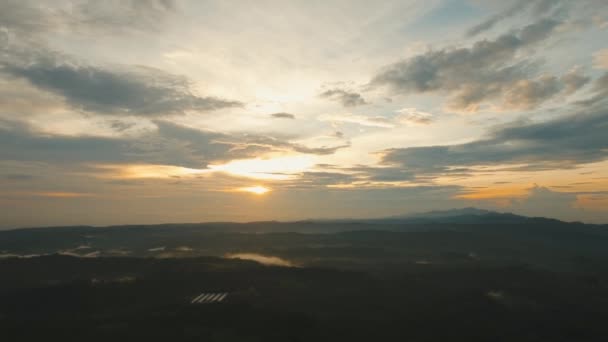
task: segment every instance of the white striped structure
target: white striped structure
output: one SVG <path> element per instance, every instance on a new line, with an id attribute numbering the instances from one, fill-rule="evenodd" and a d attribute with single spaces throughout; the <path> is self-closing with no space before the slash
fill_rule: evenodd
<path id="1" fill-rule="evenodd" d="M 191 304 L 202 304 L 213 303 L 217 303 L 221 302 L 227 297 L 228 293 L 201 293 L 201 294 L 192 299 Z"/>

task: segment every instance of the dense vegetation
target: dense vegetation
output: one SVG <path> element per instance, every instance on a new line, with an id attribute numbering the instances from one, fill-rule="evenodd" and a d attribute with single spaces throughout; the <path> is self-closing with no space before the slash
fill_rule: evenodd
<path id="1" fill-rule="evenodd" d="M 232 224 L 228 223 L 97 228 L 75 227 L 0 231 L 0 329 L 3 340 L 16 341 L 372 341 L 603 341 L 608 334 L 608 235 L 605 227 L 538 219 L 492 216 L 491 221 L 467 218 L 453 223 L 417 219 L 407 222 L 397 219 L 369 222 L 317 222 Z M 280 258 L 291 267 L 266 266 L 252 261 L 225 258 L 232 253 L 255 253 Z M 189 302 L 201 292 L 230 292 L 223 303 L 194 305 Z"/>

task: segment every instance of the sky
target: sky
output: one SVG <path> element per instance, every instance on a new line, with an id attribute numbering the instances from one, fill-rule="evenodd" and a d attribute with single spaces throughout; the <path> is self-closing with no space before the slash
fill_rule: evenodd
<path id="1" fill-rule="evenodd" d="M 476 0 L 324 1 L 48 0 L 0 0 L 0 229 L 34 226 L 138 224 L 179 222 L 283 220 L 377 217 L 472 206 L 505 212 L 595 223 L 608 223 L 608 2 L 604 0 Z"/>

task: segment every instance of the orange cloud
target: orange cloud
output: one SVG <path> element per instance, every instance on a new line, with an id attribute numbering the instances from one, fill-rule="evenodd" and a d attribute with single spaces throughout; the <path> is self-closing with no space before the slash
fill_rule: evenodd
<path id="1" fill-rule="evenodd" d="M 605 211 L 608 207 L 608 195 L 604 194 L 585 194 L 581 195 L 577 195 L 577 199 L 574 205 L 577 208 L 594 211 Z"/>
<path id="2" fill-rule="evenodd" d="M 523 198 L 528 197 L 530 191 L 530 187 L 487 187 L 489 188 L 476 189 L 472 189 L 463 194 L 454 197 L 460 199 L 477 200 L 507 199 L 519 198 Z"/>
<path id="3" fill-rule="evenodd" d="M 15 191 L 11 192 L 2 193 L 3 197 L 10 198 L 38 197 L 57 198 L 72 198 L 89 197 L 93 197 L 94 195 L 90 193 L 67 192 L 61 191 Z"/>
<path id="4" fill-rule="evenodd" d="M 32 193 L 32 195 L 40 197 L 44 197 L 63 198 L 70 198 L 85 197 L 89 197 L 93 195 L 87 193 L 65 192 L 34 192 L 36 193 Z"/>

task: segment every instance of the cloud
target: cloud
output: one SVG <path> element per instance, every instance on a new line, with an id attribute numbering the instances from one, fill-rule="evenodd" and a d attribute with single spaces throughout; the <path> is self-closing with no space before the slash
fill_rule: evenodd
<path id="1" fill-rule="evenodd" d="M 28 193 L 28 195 L 33 196 L 43 197 L 58 198 L 73 198 L 90 197 L 94 195 L 92 194 L 87 193 L 71 192 L 66 192 L 56 191 L 50 192 L 46 191 L 48 192 L 38 192 Z"/>
<path id="2" fill-rule="evenodd" d="M 127 161 L 129 152 L 133 152 L 128 149 L 128 142 L 124 140 L 92 137 L 81 137 L 49 136 L 31 131 L 29 127 L 23 123 L 11 121 L 0 121 L 0 160 L 38 161 L 50 161 L 60 163 L 86 161 Z"/>
<path id="3" fill-rule="evenodd" d="M 2 11 L 0 11 L 0 27 L 5 29 L 20 32 L 39 32 L 53 29 L 53 28 L 62 24 L 60 18 L 61 12 L 44 6 L 36 5 L 33 1 L 11 0 L 4 0 L 2 6 Z"/>
<path id="4" fill-rule="evenodd" d="M 295 115 L 293 114 L 282 112 L 278 112 L 280 113 L 274 113 L 269 115 L 273 118 L 284 119 L 295 119 Z"/>
<path id="5" fill-rule="evenodd" d="M 334 154 L 338 150 L 350 147 L 350 143 L 345 143 L 347 144 L 343 144 L 335 146 L 310 147 L 298 144 L 288 144 L 287 146 L 291 147 L 294 151 L 307 154 L 326 155 Z"/>
<path id="6" fill-rule="evenodd" d="M 358 178 L 352 174 L 336 172 L 318 171 L 311 171 L 309 172 L 305 172 L 298 178 L 296 182 L 297 186 L 307 186 L 305 185 L 316 187 L 325 185 L 346 184 L 356 180 Z"/>
<path id="7" fill-rule="evenodd" d="M 529 81 L 529 75 L 537 70 L 538 64 L 521 57 L 520 52 L 531 49 L 546 40 L 561 23 L 556 20 L 546 18 L 515 31 L 500 36 L 494 40 L 479 40 L 472 47 L 448 48 L 433 50 L 393 64 L 386 67 L 373 77 L 370 83 L 370 87 L 386 87 L 399 94 L 435 93 L 448 95 L 448 108 L 457 111 L 477 111 L 482 103 L 503 98 L 506 93 L 515 98 L 522 97 L 526 100 L 523 107 L 531 108 L 539 105 L 556 94 L 564 87 L 562 78 L 553 80 L 550 76 Z M 507 98 L 506 106 L 513 105 L 511 99 Z"/>
<path id="8" fill-rule="evenodd" d="M 580 74 L 579 70 L 575 69 L 562 76 L 561 79 L 564 85 L 565 94 L 569 95 L 577 91 L 584 86 L 590 82 L 591 78 L 587 76 Z"/>
<path id="9" fill-rule="evenodd" d="M 350 123 L 368 127 L 389 128 L 393 128 L 403 124 L 427 125 L 433 123 L 433 115 L 429 113 L 412 108 L 404 108 L 397 111 L 397 115 L 391 117 L 385 116 L 371 116 L 348 113 L 336 114 L 324 114 L 317 117 L 318 121 L 337 123 Z M 343 137 L 343 132 L 336 132 L 336 137 Z"/>
<path id="10" fill-rule="evenodd" d="M 29 181 L 35 179 L 35 177 L 31 175 L 27 174 L 6 174 L 8 175 L 4 175 L 4 178 L 8 180 L 17 181 Z"/>
<path id="11" fill-rule="evenodd" d="M 554 8 L 559 6 L 562 1 L 558 0 L 518 0 L 515 4 L 511 6 L 467 30 L 466 34 L 468 37 L 472 37 L 491 29 L 500 22 L 518 15 L 532 8 L 532 14 L 535 16 L 539 16 L 548 13 Z"/>
<path id="12" fill-rule="evenodd" d="M 0 160 L 37 161 L 56 163 L 117 163 L 121 164 L 134 163 L 173 165 L 194 168 L 204 168 L 211 162 L 221 162 L 230 160 L 256 157 L 272 152 L 294 152 L 323 155 L 331 154 L 350 145 L 311 147 L 289 141 L 267 136 L 239 133 L 229 134 L 194 129 L 159 120 L 154 122 L 158 130 L 148 132 L 140 136 L 115 138 L 97 137 L 49 135 L 34 131 L 24 123 L 13 121 L 0 120 Z"/>
<path id="13" fill-rule="evenodd" d="M 548 217 L 552 216 L 551 213 L 563 211 L 567 209 L 572 209 L 573 205 L 576 200 L 576 194 L 555 192 L 545 187 L 536 185 L 529 189 L 529 194 L 522 200 L 515 202 L 514 205 L 520 212 L 544 212 Z"/>
<path id="14" fill-rule="evenodd" d="M 482 166 L 515 165 L 509 170 L 541 170 L 574 167 L 580 164 L 600 161 L 608 158 L 608 136 L 605 132 L 608 128 L 608 111 L 605 106 L 600 105 L 549 121 L 537 123 L 520 123 L 496 129 L 486 138 L 467 143 L 454 145 L 401 148 L 386 150 L 383 159 L 383 163 L 402 167 L 407 171 L 422 175 L 454 172 L 461 173 L 474 166 Z"/>
<path id="15" fill-rule="evenodd" d="M 595 25 L 601 29 L 606 27 L 606 22 L 605 17 L 607 13 L 608 5 L 605 0 L 590 0 L 578 1 L 556 0 L 516 0 L 512 6 L 508 7 L 487 19 L 467 30 L 466 37 L 472 37 L 490 30 L 500 23 L 509 19 L 519 19 L 525 16 L 529 18 L 550 17 L 560 17 L 564 21 L 563 30 L 578 30 L 582 28 L 587 28 Z"/>
<path id="16" fill-rule="evenodd" d="M 360 178 L 370 182 L 397 182 L 410 181 L 415 179 L 415 175 L 409 171 L 403 168 L 399 167 L 378 167 L 360 166 L 347 169 L 353 172 L 357 172 L 359 177 Z"/>
<path id="17" fill-rule="evenodd" d="M 391 119 L 381 116 L 372 116 L 360 115 L 349 113 L 342 114 L 324 114 L 317 117 L 318 120 L 326 122 L 351 123 L 356 124 L 363 126 L 374 127 L 391 128 L 395 126 Z"/>
<path id="18" fill-rule="evenodd" d="M 416 108 L 404 108 L 398 111 L 399 115 L 397 117 L 397 121 L 404 123 L 409 123 L 421 125 L 427 125 L 433 123 L 433 115 L 429 113 L 417 110 Z"/>
<path id="19" fill-rule="evenodd" d="M 534 80 L 521 80 L 514 83 L 507 91 L 504 97 L 504 107 L 510 109 L 533 109 L 548 99 L 562 91 L 562 84 L 556 76 L 544 75 Z"/>
<path id="20" fill-rule="evenodd" d="M 596 52 L 593 56 L 593 64 L 595 68 L 600 69 L 608 69 L 608 49 L 603 49 Z"/>
<path id="21" fill-rule="evenodd" d="M 512 17 L 525 10 L 526 7 L 531 4 L 531 1 L 519 0 L 512 6 L 500 12 L 467 30 L 466 35 L 470 37 L 474 36 L 483 32 L 491 29 L 498 23 L 504 20 Z"/>
<path id="22" fill-rule="evenodd" d="M 75 6 L 74 17 L 74 21 L 79 25 L 104 30 L 109 32 L 129 29 L 132 30 L 155 32 L 159 31 L 166 18 L 177 11 L 177 4 L 175 0 L 121 0 L 101 1 L 89 0 Z"/>
<path id="23" fill-rule="evenodd" d="M 504 92 L 501 107 L 505 109 L 520 110 L 530 110 L 539 106 L 543 103 L 559 94 L 566 96 L 574 93 L 587 84 L 591 80 L 587 76 L 580 74 L 578 70 L 573 70 L 559 77 L 551 75 L 542 75 L 534 79 L 524 79 L 514 82 L 503 89 Z"/>
<path id="24" fill-rule="evenodd" d="M 108 70 L 100 67 L 58 62 L 55 56 L 40 58 L 29 63 L 24 63 L 12 60 L 0 64 L 0 71 L 17 78 L 26 80 L 36 87 L 63 97 L 70 105 L 78 109 L 101 114 L 151 116 L 161 116 L 175 114 L 180 114 L 190 111 L 196 112 L 209 111 L 229 107 L 241 106 L 241 103 L 212 97 L 202 97 L 193 93 L 190 83 L 185 78 L 165 73 L 157 69 L 138 67 L 127 70 Z"/>
<path id="25" fill-rule="evenodd" d="M 606 72 L 594 82 L 594 91 L 598 93 L 602 93 L 604 94 L 608 93 L 608 72 Z"/>
<path id="26" fill-rule="evenodd" d="M 575 193 L 557 192 L 543 186 L 535 185 L 528 189 L 528 194 L 523 198 L 515 199 L 510 201 L 509 209 L 521 214 L 529 216 L 556 217 L 565 220 L 576 220 L 581 217 L 582 209 L 578 205 L 577 199 L 580 196 Z M 595 217 L 600 218 L 602 215 L 589 215 L 588 218 Z M 604 219 L 599 221 L 605 221 L 606 216 L 604 214 Z"/>
<path id="27" fill-rule="evenodd" d="M 354 107 L 362 105 L 368 104 L 362 96 L 358 93 L 337 88 L 335 89 L 330 89 L 318 95 L 322 98 L 326 98 L 331 100 L 340 102 L 344 107 Z"/>
<path id="28" fill-rule="evenodd" d="M 608 72 L 605 72 L 604 74 L 595 80 L 594 80 L 591 91 L 593 95 L 586 99 L 576 102 L 578 105 L 587 107 L 592 106 L 596 106 L 596 104 L 608 101 Z"/>
<path id="29" fill-rule="evenodd" d="M 4 78 L 0 77 L 0 115 L 15 117 L 25 117 L 32 114 L 39 113 L 49 114 L 65 109 L 65 103 L 54 95 L 36 88 L 24 80 L 17 80 L 13 78 Z"/>
<path id="30" fill-rule="evenodd" d="M 597 194 L 581 194 L 577 195 L 577 199 L 575 205 L 575 207 L 585 210 L 601 212 L 608 216 L 605 212 L 608 205 L 608 193 L 601 193 Z"/>
<path id="31" fill-rule="evenodd" d="M 124 132 L 129 130 L 133 128 L 137 124 L 134 122 L 127 122 L 119 120 L 113 120 L 109 121 L 109 126 L 115 131 L 120 132 Z"/>
<path id="32" fill-rule="evenodd" d="M 333 154 L 336 150 L 350 146 L 348 144 L 336 146 L 311 147 L 270 136 L 259 135 L 244 133 L 236 133 L 228 134 L 201 130 L 182 126 L 160 120 L 156 122 L 159 131 L 147 139 L 140 139 L 136 145 L 140 156 L 145 155 L 147 160 L 159 163 L 199 168 L 206 165 L 210 162 L 225 162 L 236 159 L 242 159 L 258 157 L 273 152 L 295 152 L 307 154 L 325 155 Z"/>
<path id="33" fill-rule="evenodd" d="M 177 4 L 172 0 L 120 0 L 100 1 L 90 0 L 54 2 L 52 7 L 34 0 L 4 0 L 0 14 L 0 28 L 4 27 L 20 39 L 26 39 L 54 32 L 68 32 L 72 31 L 97 33 L 150 32 L 157 32 L 168 17 L 177 11 Z"/>
<path id="34" fill-rule="evenodd" d="M 400 183 L 416 180 L 416 175 L 400 167 L 372 166 L 363 165 L 348 167 L 340 167 L 335 165 L 319 164 L 313 168 L 320 171 L 309 171 L 301 173 L 288 187 L 303 188 L 307 188 L 323 186 L 335 188 L 353 188 L 376 187 L 394 187 L 400 185 Z M 422 184 L 418 178 L 417 185 Z"/>

